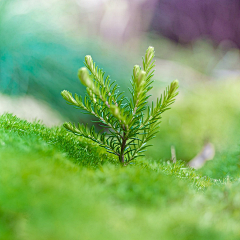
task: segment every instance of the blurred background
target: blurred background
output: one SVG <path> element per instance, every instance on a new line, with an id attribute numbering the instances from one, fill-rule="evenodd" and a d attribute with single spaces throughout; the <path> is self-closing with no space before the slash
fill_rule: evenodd
<path id="1" fill-rule="evenodd" d="M 117 81 L 127 95 L 133 66 L 141 63 L 141 58 L 149 45 L 154 46 L 156 53 L 156 69 L 154 78 L 155 82 L 152 92 L 152 100 L 156 99 L 171 81 L 178 79 L 180 83 L 180 93 L 170 112 L 164 113 L 160 133 L 152 142 L 153 146 L 147 155 L 157 160 L 171 158 L 171 146 L 175 151 L 177 158 L 186 161 L 190 161 L 199 153 L 206 143 L 211 143 L 215 150 L 216 154 L 214 161 L 219 158 L 224 159 L 224 152 L 239 150 L 240 128 L 240 1 L 234 0 L 116 0 L 0 0 L 0 113 L 11 112 L 22 118 L 30 120 L 39 119 L 48 126 L 61 125 L 64 121 L 87 122 L 91 120 L 90 116 L 81 114 L 62 99 L 60 92 L 65 89 L 83 96 L 85 91 L 77 77 L 77 70 L 83 66 L 84 55 L 91 54 L 94 60 L 112 79 Z M 239 162 L 234 164 L 239 171 Z"/>

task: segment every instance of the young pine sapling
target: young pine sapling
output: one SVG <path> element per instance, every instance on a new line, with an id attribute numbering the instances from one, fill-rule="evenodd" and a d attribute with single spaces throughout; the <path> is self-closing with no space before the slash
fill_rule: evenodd
<path id="1" fill-rule="evenodd" d="M 85 137 L 97 143 L 102 147 L 106 148 L 108 152 L 112 153 L 118 156 L 119 160 L 122 165 L 126 165 L 137 157 L 141 156 L 147 147 L 151 145 L 146 143 L 153 138 L 158 131 L 162 113 L 169 109 L 169 105 L 173 103 L 177 94 L 178 84 L 177 80 L 173 81 L 166 89 L 161 97 L 157 99 L 156 105 L 152 102 L 151 106 L 147 106 L 147 101 L 150 96 L 148 93 L 152 88 L 152 79 L 154 71 L 154 48 L 149 46 L 143 59 L 143 69 L 136 64 L 133 69 L 133 74 L 131 82 L 132 89 L 130 89 L 131 95 L 130 101 L 124 97 L 123 92 L 118 92 L 118 85 L 114 82 L 111 83 L 109 77 L 104 78 L 104 73 L 100 68 L 99 69 L 88 54 L 85 58 L 85 66 L 78 70 L 78 76 L 82 84 L 86 86 L 87 93 L 84 99 L 76 94 L 73 98 L 71 93 L 66 90 L 61 92 L 64 99 L 70 104 L 96 117 L 103 127 L 110 129 L 106 132 L 96 132 L 93 125 L 89 130 L 87 125 L 79 124 L 76 126 L 70 123 L 64 123 L 65 128 L 77 135 Z"/>

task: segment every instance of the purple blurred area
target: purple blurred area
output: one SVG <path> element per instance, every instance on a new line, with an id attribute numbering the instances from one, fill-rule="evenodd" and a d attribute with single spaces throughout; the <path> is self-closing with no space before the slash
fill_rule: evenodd
<path id="1" fill-rule="evenodd" d="M 119 1 L 107 0 L 76 0 L 79 7 L 80 16 L 79 21 L 83 25 L 87 24 L 88 33 L 99 36 L 110 42 L 121 45 L 123 43 L 137 41 L 145 34 L 149 32 L 153 32 L 168 38 L 176 42 L 184 44 L 190 44 L 196 40 L 203 39 L 210 39 L 216 45 L 222 44 L 227 48 L 235 47 L 240 48 L 240 0 L 123 0 Z"/>
<path id="2" fill-rule="evenodd" d="M 158 0 L 154 9 L 153 16 L 150 29 L 166 37 L 183 44 L 190 43 L 200 38 L 207 38 L 212 40 L 215 44 L 219 44 L 223 43 L 227 47 L 235 47 L 240 48 L 240 0 Z"/>
<path id="3" fill-rule="evenodd" d="M 45 23 L 54 22 L 54 26 L 71 34 L 87 38 L 99 38 L 110 43 L 114 46 L 124 46 L 129 45 L 134 48 L 137 49 L 142 37 L 149 33 L 155 33 L 182 44 L 192 44 L 195 40 L 204 39 L 211 39 L 213 44 L 217 45 L 221 44 L 227 48 L 240 48 L 240 0 L 123 0 L 119 1 L 113 0 L 48 0 L 35 1 L 31 0 L 19 1 L 19 5 L 23 12 L 27 10 L 30 11 L 35 8 L 41 9 L 44 16 L 48 15 Z"/>

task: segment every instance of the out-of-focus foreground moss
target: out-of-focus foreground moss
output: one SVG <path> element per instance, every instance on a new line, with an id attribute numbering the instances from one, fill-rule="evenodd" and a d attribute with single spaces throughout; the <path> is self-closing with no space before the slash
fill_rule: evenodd
<path id="1" fill-rule="evenodd" d="M 206 239 L 239 239 L 240 197 L 239 193 L 240 187 L 239 176 L 232 179 L 226 178 L 219 180 L 200 175 L 196 171 L 189 169 L 180 161 L 175 164 L 168 162 L 148 160 L 142 158 L 127 167 L 120 167 L 114 158 L 96 145 L 66 132 L 63 128 L 55 128 L 49 129 L 38 123 L 31 124 L 10 115 L 3 115 L 0 119 L 0 231 L 1 239 L 95 239 Z"/>

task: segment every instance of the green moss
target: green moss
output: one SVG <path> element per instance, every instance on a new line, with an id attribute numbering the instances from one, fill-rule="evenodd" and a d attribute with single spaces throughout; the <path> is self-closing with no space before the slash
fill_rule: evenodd
<path id="1" fill-rule="evenodd" d="M 201 174 L 202 174 L 206 175 L 212 178 L 218 179 L 227 178 L 235 179 L 240 177 L 240 148 L 238 148 L 238 150 L 233 151 L 229 151 L 225 150 L 222 152 L 217 153 L 213 161 L 208 161 L 202 168 L 197 171 Z"/>
<path id="2" fill-rule="evenodd" d="M 115 159 L 103 150 L 99 149 L 97 145 L 88 140 L 77 137 L 72 134 L 67 132 L 64 128 L 60 127 L 48 128 L 38 122 L 32 123 L 34 124 L 29 123 L 9 114 L 6 114 L 1 117 L 0 122 L 2 128 L 0 134 L 2 134 L 1 140 L 2 142 L 2 147 L 11 145 L 16 146 L 22 151 L 27 147 L 32 149 L 32 151 L 39 150 L 44 151 L 48 151 L 49 148 L 65 153 L 71 160 L 77 164 L 94 168 L 106 162 L 115 162 Z M 46 156 L 48 153 L 46 152 Z"/>
<path id="3" fill-rule="evenodd" d="M 49 239 L 53 240 L 78 239 L 175 239 L 195 239 L 199 240 L 212 239 L 239 239 L 240 182 L 236 180 L 225 179 L 219 181 L 199 175 L 192 169 L 188 169 L 181 160 L 174 164 L 169 162 L 149 160 L 142 158 L 126 167 L 122 167 L 99 147 L 59 128 L 48 129 L 39 123 L 30 124 L 11 115 L 3 115 L 0 119 L 0 231 L 1 239 Z"/>

